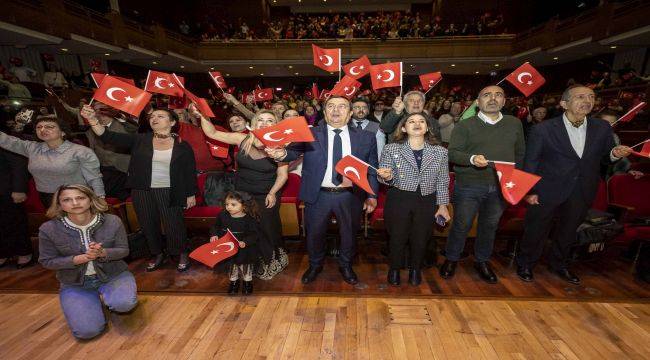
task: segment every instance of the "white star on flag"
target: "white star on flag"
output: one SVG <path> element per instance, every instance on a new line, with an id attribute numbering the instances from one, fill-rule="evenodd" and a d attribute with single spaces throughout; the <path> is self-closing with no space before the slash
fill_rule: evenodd
<path id="1" fill-rule="evenodd" d="M 349 91 L 349 87 L 346 87 L 345 86 L 344 91 L 348 92 L 346 91 Z"/>
<path id="2" fill-rule="evenodd" d="M 506 188 L 510 189 L 514 187 L 515 185 L 515 183 L 511 181 L 505 184 Z"/>
<path id="3" fill-rule="evenodd" d="M 530 79 L 527 83 L 528 85 L 532 85 L 533 83 Z"/>
<path id="4" fill-rule="evenodd" d="M 173 83 L 169 83 L 168 86 L 169 88 L 173 88 L 175 85 Z"/>
<path id="5" fill-rule="evenodd" d="M 133 102 L 134 99 L 132 97 L 128 96 L 126 96 L 125 99 L 126 102 Z"/>
<path id="6" fill-rule="evenodd" d="M 365 68 L 362 64 L 360 67 L 359 65 L 359 69 L 363 70 Z"/>
<path id="7" fill-rule="evenodd" d="M 319 56 L 319 60 L 323 61 L 321 60 L 323 60 L 323 56 L 321 56 L 323 55 Z"/>
<path id="8" fill-rule="evenodd" d="M 218 250 L 212 250 L 211 253 L 212 254 L 214 255 L 218 253 Z"/>
<path id="9" fill-rule="evenodd" d="M 285 134 L 291 134 L 293 133 L 293 129 L 288 129 L 283 132 Z"/>
<path id="10" fill-rule="evenodd" d="M 381 74 L 378 74 L 377 77 L 378 80 L 381 80 L 382 78 Z"/>

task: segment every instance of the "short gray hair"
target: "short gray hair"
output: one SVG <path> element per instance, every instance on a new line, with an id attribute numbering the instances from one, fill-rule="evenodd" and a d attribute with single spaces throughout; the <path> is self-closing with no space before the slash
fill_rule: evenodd
<path id="1" fill-rule="evenodd" d="M 561 97 L 561 101 L 565 101 L 565 102 L 570 100 L 570 91 L 576 88 L 585 87 L 587 87 L 581 84 L 574 84 L 566 88 Z"/>
<path id="2" fill-rule="evenodd" d="M 419 96 L 424 104 L 425 100 L 425 95 L 423 92 L 415 90 L 414 90 L 407 92 L 403 98 L 405 102 L 407 98 L 413 95 Z"/>

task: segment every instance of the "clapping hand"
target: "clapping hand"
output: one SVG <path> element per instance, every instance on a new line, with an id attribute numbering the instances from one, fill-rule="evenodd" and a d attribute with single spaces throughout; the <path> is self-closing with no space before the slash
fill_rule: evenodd
<path id="1" fill-rule="evenodd" d="M 392 180 L 393 176 L 392 169 L 390 168 L 378 168 L 377 171 L 378 176 L 380 176 L 383 180 L 388 181 Z"/>

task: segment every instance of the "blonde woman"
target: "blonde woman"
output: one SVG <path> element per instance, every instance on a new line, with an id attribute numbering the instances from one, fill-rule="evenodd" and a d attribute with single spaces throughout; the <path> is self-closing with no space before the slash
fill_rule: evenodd
<path id="1" fill-rule="evenodd" d="M 262 256 L 263 265 L 256 270 L 257 276 L 266 280 L 270 279 L 283 269 L 288 263 L 287 255 L 283 248 L 282 227 L 279 211 L 280 203 L 277 195 L 285 184 L 288 178 L 288 163 L 278 163 L 268 157 L 263 149 L 263 144 L 250 133 L 248 134 L 220 131 L 192 105 L 189 109 L 193 116 L 201 117 L 201 126 L 206 135 L 211 138 L 232 145 L 237 145 L 240 149 L 235 158 L 237 165 L 237 170 L 235 178 L 235 189 L 252 195 L 260 210 L 260 223 L 264 237 L 257 246 Z M 251 129 L 260 129 L 275 125 L 278 121 L 276 114 L 270 110 L 259 110 L 251 120 Z"/>
<path id="2" fill-rule="evenodd" d="M 126 232 L 119 217 L 106 213 L 109 208 L 105 201 L 99 197 L 86 185 L 62 185 L 54 194 L 52 204 L 46 214 L 52 219 L 41 226 L 39 230 L 39 261 L 45 268 L 57 271 L 56 277 L 60 282 L 60 302 L 67 322 L 74 336 L 80 339 L 90 339 L 102 333 L 106 326 L 107 321 L 103 312 L 102 300 L 110 311 L 121 313 L 130 312 L 137 304 L 137 292 L 135 279 L 122 259 L 128 255 L 129 251 Z"/>

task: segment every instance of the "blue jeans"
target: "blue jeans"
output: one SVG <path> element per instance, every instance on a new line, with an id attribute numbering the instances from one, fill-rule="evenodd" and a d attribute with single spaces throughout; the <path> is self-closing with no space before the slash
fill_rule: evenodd
<path id="1" fill-rule="evenodd" d="M 135 279 L 129 271 L 125 271 L 106 282 L 100 281 L 96 275 L 85 276 L 83 286 L 71 285 L 62 285 L 59 294 L 61 306 L 69 326 L 74 336 L 80 339 L 90 339 L 102 333 L 106 325 L 106 319 L 104 315 L 100 295 L 103 297 L 103 301 L 110 311 L 122 313 L 132 310 L 137 304 L 137 292 Z"/>
<path id="2" fill-rule="evenodd" d="M 495 234 L 502 214 L 506 206 L 499 189 L 496 185 L 458 185 L 454 188 L 453 203 L 454 217 L 446 245 L 446 259 L 452 261 L 458 261 L 464 248 L 466 237 L 471 228 L 473 220 L 478 212 L 477 231 L 474 247 L 474 254 L 476 262 L 484 262 L 490 259 L 493 249 Z"/>

